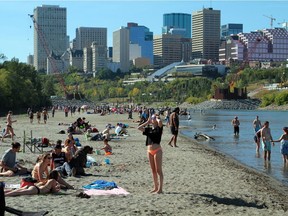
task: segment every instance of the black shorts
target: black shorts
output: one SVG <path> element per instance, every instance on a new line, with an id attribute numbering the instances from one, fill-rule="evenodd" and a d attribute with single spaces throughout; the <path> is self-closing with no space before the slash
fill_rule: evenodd
<path id="1" fill-rule="evenodd" d="M 239 126 L 234 126 L 234 134 L 239 134 Z"/>
<path id="2" fill-rule="evenodd" d="M 173 135 L 177 136 L 178 134 L 178 129 L 177 131 L 175 126 L 170 126 L 170 130 L 172 134 Z"/>

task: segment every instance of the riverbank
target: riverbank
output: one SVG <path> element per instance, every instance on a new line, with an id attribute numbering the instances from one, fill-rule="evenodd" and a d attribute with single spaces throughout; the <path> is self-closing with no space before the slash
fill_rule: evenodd
<path id="1" fill-rule="evenodd" d="M 216 109 L 220 109 L 239 110 L 251 110 L 258 109 L 259 105 L 260 105 L 260 101 L 255 99 L 249 99 L 229 100 L 215 100 L 211 99 L 195 105 L 184 103 L 179 106 L 182 108 L 187 108 L 197 110 Z"/>
<path id="2" fill-rule="evenodd" d="M 103 130 L 107 122 L 115 126 L 118 121 L 129 125 L 129 136 L 119 139 L 112 140 L 110 144 L 113 149 L 113 155 L 109 156 L 112 165 L 93 166 L 85 171 L 93 175 L 85 177 L 69 177 L 66 181 L 75 186 L 77 190 L 62 191 L 58 194 L 50 195 L 11 197 L 6 198 L 7 205 L 18 209 L 31 211 L 42 210 L 48 210 L 50 215 L 166 215 L 261 215 L 287 215 L 288 205 L 286 201 L 288 193 L 287 188 L 272 178 L 239 164 L 229 157 L 221 154 L 192 140 L 180 136 L 178 142 L 179 148 L 171 148 L 167 144 L 171 136 L 168 128 L 164 128 L 162 140 L 163 156 L 164 188 L 164 194 L 152 194 L 148 192 L 152 189 L 152 178 L 146 154 L 145 138 L 136 128 L 138 123 L 128 120 L 126 114 L 113 114 L 104 116 L 82 113 L 79 116 L 84 117 L 99 130 Z M 57 124 L 62 123 L 70 123 L 77 118 L 78 114 L 72 117 L 65 118 L 63 111 L 58 111 L 54 118 L 49 118 L 47 124 L 30 124 L 27 115 L 13 116 L 17 121 L 14 126 L 18 141 L 23 142 L 23 130 L 33 131 L 33 136 L 38 137 L 44 136 L 54 141 L 58 139 L 65 139 L 67 135 L 56 133 L 65 127 Z M 84 186 L 96 180 L 102 180 L 113 181 L 131 194 L 124 196 L 115 195 L 111 196 L 93 196 L 89 199 L 83 199 L 76 197 Z M 28 167 L 32 167 L 38 155 L 27 151 L 18 153 L 17 158 L 23 160 Z M 104 143 L 97 141 L 87 141 L 83 135 L 76 135 L 82 145 L 91 145 L 95 149 L 100 149 Z M 20 183 L 20 177 L 12 177 L 10 178 L 0 178 L 9 184 Z M 0 143 L 0 155 L 9 147 L 9 138 L 4 143 Z M 102 155 L 92 155 L 100 165 L 106 157 Z M 136 112 L 132 115 L 136 120 Z M 4 120 L 0 126 L 4 127 Z"/>

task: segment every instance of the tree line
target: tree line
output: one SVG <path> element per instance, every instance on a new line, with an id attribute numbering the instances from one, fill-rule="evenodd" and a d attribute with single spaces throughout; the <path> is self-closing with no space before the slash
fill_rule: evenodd
<path id="1" fill-rule="evenodd" d="M 68 69 L 70 73 L 54 75 L 47 75 L 37 72 L 34 67 L 23 63 L 19 63 L 15 58 L 10 61 L 5 61 L 0 64 L 0 102 L 1 100 L 0 112 L 7 112 L 7 110 L 12 110 L 18 112 L 22 112 L 29 107 L 36 109 L 51 106 L 51 102 L 50 95 L 56 95 L 60 97 L 65 97 L 63 89 L 64 85 L 68 93 L 72 93 L 78 91 L 85 95 L 86 99 L 96 102 L 109 102 L 113 99 L 118 102 L 131 102 L 138 103 L 161 102 L 168 105 L 175 102 L 179 103 L 186 102 L 195 104 L 209 99 L 213 96 L 215 88 L 228 88 L 231 81 L 235 82 L 235 86 L 241 88 L 246 87 L 253 83 L 273 83 L 277 82 L 286 85 L 287 81 L 286 78 L 288 74 L 287 68 L 281 67 L 266 69 L 259 69 L 245 68 L 241 70 L 235 66 L 231 68 L 231 72 L 226 76 L 216 78 L 200 77 L 176 77 L 171 81 L 162 80 L 155 82 L 141 81 L 133 84 L 125 85 L 124 80 L 130 77 L 144 78 L 149 74 L 145 70 L 137 68 L 132 68 L 131 72 L 137 72 L 137 76 L 130 73 L 123 73 L 119 70 L 115 73 L 107 69 L 100 70 L 93 76 L 81 75 L 73 68 Z M 268 105 L 272 103 L 283 104 L 287 103 L 288 96 L 287 91 L 278 96 L 277 92 L 269 92 L 263 96 L 263 104 Z"/>

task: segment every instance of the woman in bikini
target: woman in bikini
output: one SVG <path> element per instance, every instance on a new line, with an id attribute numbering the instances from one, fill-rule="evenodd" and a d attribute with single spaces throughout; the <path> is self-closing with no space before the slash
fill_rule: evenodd
<path id="1" fill-rule="evenodd" d="M 51 157 L 50 153 L 45 153 L 45 154 L 41 156 L 40 160 L 34 167 L 32 173 L 32 177 L 37 180 L 37 182 L 41 183 L 45 185 L 49 180 L 48 175 L 49 177 L 49 170 L 48 168 L 50 165 L 52 157 Z M 60 184 L 61 188 L 68 189 L 74 189 L 74 187 L 69 184 L 59 175 L 58 176 L 56 180 Z"/>
<path id="2" fill-rule="evenodd" d="M 146 143 L 149 161 L 152 172 L 154 185 L 154 189 L 150 192 L 155 193 L 162 193 L 163 183 L 163 178 L 164 180 L 162 169 L 162 154 L 163 156 L 161 145 L 160 145 L 163 129 L 163 125 L 161 120 L 159 116 L 153 115 L 147 120 L 147 121 L 139 126 L 138 129 L 144 133 L 142 134 L 146 136 Z M 159 179 L 159 184 L 158 181 L 158 177 Z M 152 127 L 149 126 L 152 125 Z"/>
<path id="3" fill-rule="evenodd" d="M 5 196 L 12 196 L 29 195 L 46 194 L 52 192 L 50 193 L 55 193 L 60 191 L 60 186 L 57 180 L 59 176 L 58 172 L 55 170 L 49 174 L 49 178 L 47 182 L 44 185 L 40 184 L 35 185 L 31 186 L 28 186 L 14 190 L 6 190 L 5 192 Z"/>

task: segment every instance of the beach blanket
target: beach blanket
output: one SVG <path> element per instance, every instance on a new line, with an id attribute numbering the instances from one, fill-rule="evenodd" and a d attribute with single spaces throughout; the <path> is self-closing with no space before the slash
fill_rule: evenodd
<path id="1" fill-rule="evenodd" d="M 114 188 L 110 190 L 106 190 L 92 189 L 84 189 L 84 193 L 91 196 L 93 195 L 97 196 L 98 195 L 127 195 L 130 193 L 128 192 L 124 189 L 118 186 L 118 188 Z"/>
<path id="2" fill-rule="evenodd" d="M 85 189 L 92 189 L 105 190 L 109 190 L 114 188 L 118 188 L 117 187 L 116 183 L 112 181 L 113 182 L 109 182 L 104 180 L 97 180 L 93 182 L 92 183 L 82 187 Z"/>
<path id="3" fill-rule="evenodd" d="M 86 186 L 83 186 L 84 190 L 84 192 L 88 195 L 125 195 L 129 194 L 127 191 L 122 188 L 117 186 L 115 182 L 110 182 L 103 180 L 97 180 Z"/>

